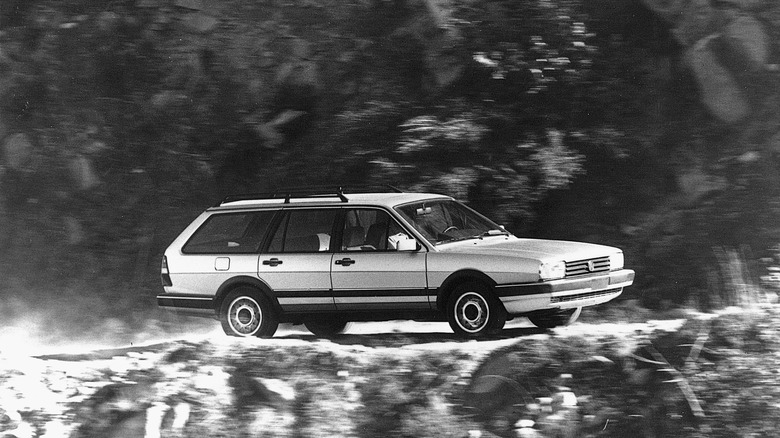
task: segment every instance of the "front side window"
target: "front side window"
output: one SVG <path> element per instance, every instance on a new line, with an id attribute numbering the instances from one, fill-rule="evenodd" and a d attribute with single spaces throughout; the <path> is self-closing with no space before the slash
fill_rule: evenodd
<path id="1" fill-rule="evenodd" d="M 225 213 L 213 215 L 207 219 L 182 248 L 182 252 L 188 254 L 252 253 L 257 252 L 274 214 L 273 210 L 260 212 Z"/>
<path id="2" fill-rule="evenodd" d="M 343 229 L 341 251 L 388 251 L 395 250 L 395 243 L 402 238 L 408 238 L 408 236 L 398 224 L 387 212 L 376 209 L 353 209 L 346 212 Z"/>
<path id="3" fill-rule="evenodd" d="M 304 210 L 291 210 L 284 216 L 271 241 L 268 251 L 272 253 L 311 252 L 323 252 L 330 251 L 331 239 L 334 223 L 338 209 L 306 209 Z"/>
<path id="4" fill-rule="evenodd" d="M 468 207 L 453 200 L 435 200 L 415 203 L 396 207 L 396 211 L 430 242 L 435 245 L 466 239 L 483 237 L 498 234 L 507 234 L 501 227 Z"/>

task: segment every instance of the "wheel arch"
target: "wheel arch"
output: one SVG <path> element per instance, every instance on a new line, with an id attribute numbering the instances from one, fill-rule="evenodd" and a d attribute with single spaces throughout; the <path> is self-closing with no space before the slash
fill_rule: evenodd
<path id="1" fill-rule="evenodd" d="M 275 312 L 278 314 L 282 313 L 281 307 L 270 287 L 262 281 L 256 278 L 249 276 L 237 276 L 225 281 L 218 289 L 214 299 L 214 310 L 216 315 L 218 316 L 225 297 L 233 290 L 239 287 L 245 286 L 252 287 L 256 289 L 270 300 Z"/>
<path id="2" fill-rule="evenodd" d="M 439 287 L 437 292 L 436 307 L 440 312 L 446 312 L 447 304 L 452 291 L 459 285 L 471 281 L 476 281 L 485 285 L 493 292 L 496 282 L 489 276 L 483 272 L 472 269 L 465 269 L 450 274 Z"/>

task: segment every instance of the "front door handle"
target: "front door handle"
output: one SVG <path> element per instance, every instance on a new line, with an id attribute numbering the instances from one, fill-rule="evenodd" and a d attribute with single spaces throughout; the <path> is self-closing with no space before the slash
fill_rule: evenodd
<path id="1" fill-rule="evenodd" d="M 262 264 L 265 265 L 273 267 L 277 266 L 283 263 L 283 261 L 276 258 L 271 258 L 271 259 L 262 261 Z"/>
<path id="2" fill-rule="evenodd" d="M 335 264 L 345 266 L 349 266 L 355 263 L 355 261 L 349 258 L 345 258 L 343 259 L 337 260 L 336 259 Z"/>

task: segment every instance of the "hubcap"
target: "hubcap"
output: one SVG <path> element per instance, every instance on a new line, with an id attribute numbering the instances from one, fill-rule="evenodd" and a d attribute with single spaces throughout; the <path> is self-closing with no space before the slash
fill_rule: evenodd
<path id="1" fill-rule="evenodd" d="M 252 298 L 244 296 L 236 299 L 232 302 L 229 308 L 228 321 L 232 330 L 237 334 L 243 336 L 250 336 L 257 332 L 262 322 L 262 312 L 257 302 Z"/>
<path id="2" fill-rule="evenodd" d="M 458 326 L 465 331 L 471 333 L 475 333 L 483 330 L 487 323 L 489 318 L 489 308 L 488 304 L 482 296 L 472 291 L 461 296 L 456 303 L 454 308 L 455 316 Z"/>

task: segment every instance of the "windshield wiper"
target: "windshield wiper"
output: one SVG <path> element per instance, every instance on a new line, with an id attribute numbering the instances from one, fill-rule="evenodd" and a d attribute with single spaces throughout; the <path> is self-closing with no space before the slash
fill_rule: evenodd
<path id="1" fill-rule="evenodd" d="M 447 243 L 473 239 L 478 239 L 482 240 L 484 237 L 497 236 L 502 235 L 509 236 L 510 234 L 508 231 L 500 229 L 491 229 L 480 234 L 450 238 L 436 242 L 436 244 Z"/>

